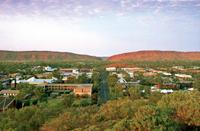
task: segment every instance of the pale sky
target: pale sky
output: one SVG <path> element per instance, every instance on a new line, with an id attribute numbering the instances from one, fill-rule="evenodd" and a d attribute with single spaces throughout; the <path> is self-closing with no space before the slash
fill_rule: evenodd
<path id="1" fill-rule="evenodd" d="M 32 50 L 59 51 L 100 56 L 107 56 L 120 53 L 142 50 L 165 50 L 188 51 L 200 51 L 200 0 L 0 0 L 0 50 L 10 50 L 25 51 Z"/>

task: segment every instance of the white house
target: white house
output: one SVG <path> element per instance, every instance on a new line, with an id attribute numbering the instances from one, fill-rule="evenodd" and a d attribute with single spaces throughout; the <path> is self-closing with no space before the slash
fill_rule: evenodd
<path id="1" fill-rule="evenodd" d="M 163 72 L 161 73 L 166 76 L 171 76 L 172 74 L 171 73 Z"/>
<path id="2" fill-rule="evenodd" d="M 161 89 L 160 92 L 164 94 L 174 93 L 173 92 L 173 90 L 171 89 Z"/>
<path id="3" fill-rule="evenodd" d="M 192 76 L 191 75 L 181 74 L 175 74 L 176 77 L 181 78 L 192 78 Z"/>
<path id="4" fill-rule="evenodd" d="M 57 70 L 57 68 L 53 68 L 49 66 L 45 67 L 44 66 L 44 70 L 48 72 L 52 72 L 56 70 Z"/>
<path id="5" fill-rule="evenodd" d="M 78 75 L 80 74 L 79 70 L 76 68 L 64 68 L 60 69 L 60 71 L 61 75 L 65 76 Z"/>
<path id="6" fill-rule="evenodd" d="M 188 88 L 188 91 L 194 91 L 194 88 Z"/>
<path id="7" fill-rule="evenodd" d="M 122 77 L 120 78 L 119 78 L 118 82 L 121 83 L 127 83 L 127 81 Z"/>
<path id="8" fill-rule="evenodd" d="M 118 70 L 117 69 L 116 67 L 108 67 L 107 66 L 106 71 L 110 72 L 114 72 Z"/>
<path id="9" fill-rule="evenodd" d="M 134 77 L 134 73 L 132 72 L 128 72 L 129 75 L 132 79 Z"/>

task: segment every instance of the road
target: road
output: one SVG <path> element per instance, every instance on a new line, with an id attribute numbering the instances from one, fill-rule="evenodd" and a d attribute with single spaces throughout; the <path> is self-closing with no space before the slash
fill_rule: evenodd
<path id="1" fill-rule="evenodd" d="M 109 99 L 109 89 L 107 81 L 108 73 L 105 71 L 101 72 L 99 73 L 101 73 L 100 76 L 101 81 L 99 89 L 99 95 L 98 104 L 101 104 L 107 102 Z"/>

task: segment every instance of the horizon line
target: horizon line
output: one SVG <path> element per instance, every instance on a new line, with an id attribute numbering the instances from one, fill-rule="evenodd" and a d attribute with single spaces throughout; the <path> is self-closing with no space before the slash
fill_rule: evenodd
<path id="1" fill-rule="evenodd" d="M 62 53 L 69 53 L 79 55 L 83 55 L 95 57 L 109 57 L 122 54 L 134 53 L 135 51 L 135 53 L 140 52 L 172 52 L 187 53 L 200 53 L 200 51 L 193 51 L 187 50 L 189 51 L 174 50 L 141 50 L 129 51 L 121 53 L 117 53 L 109 56 L 99 56 L 93 55 L 82 53 L 77 53 L 69 51 L 70 52 L 66 51 L 62 51 L 56 50 L 58 51 L 54 50 L 55 51 L 51 50 L 1 50 L 0 48 L 0 52 L 4 51 L 7 52 L 5 51 L 10 52 L 47 52 Z"/>

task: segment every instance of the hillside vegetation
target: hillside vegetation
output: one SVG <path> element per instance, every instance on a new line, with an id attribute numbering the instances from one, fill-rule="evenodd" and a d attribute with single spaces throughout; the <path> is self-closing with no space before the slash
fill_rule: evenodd
<path id="1" fill-rule="evenodd" d="M 0 61 L 20 61 L 24 62 L 25 61 L 79 61 L 86 60 L 91 61 L 96 60 L 100 60 L 100 58 L 92 56 L 87 55 L 83 55 L 71 53 L 65 52 L 60 52 L 42 51 L 0 51 Z"/>

